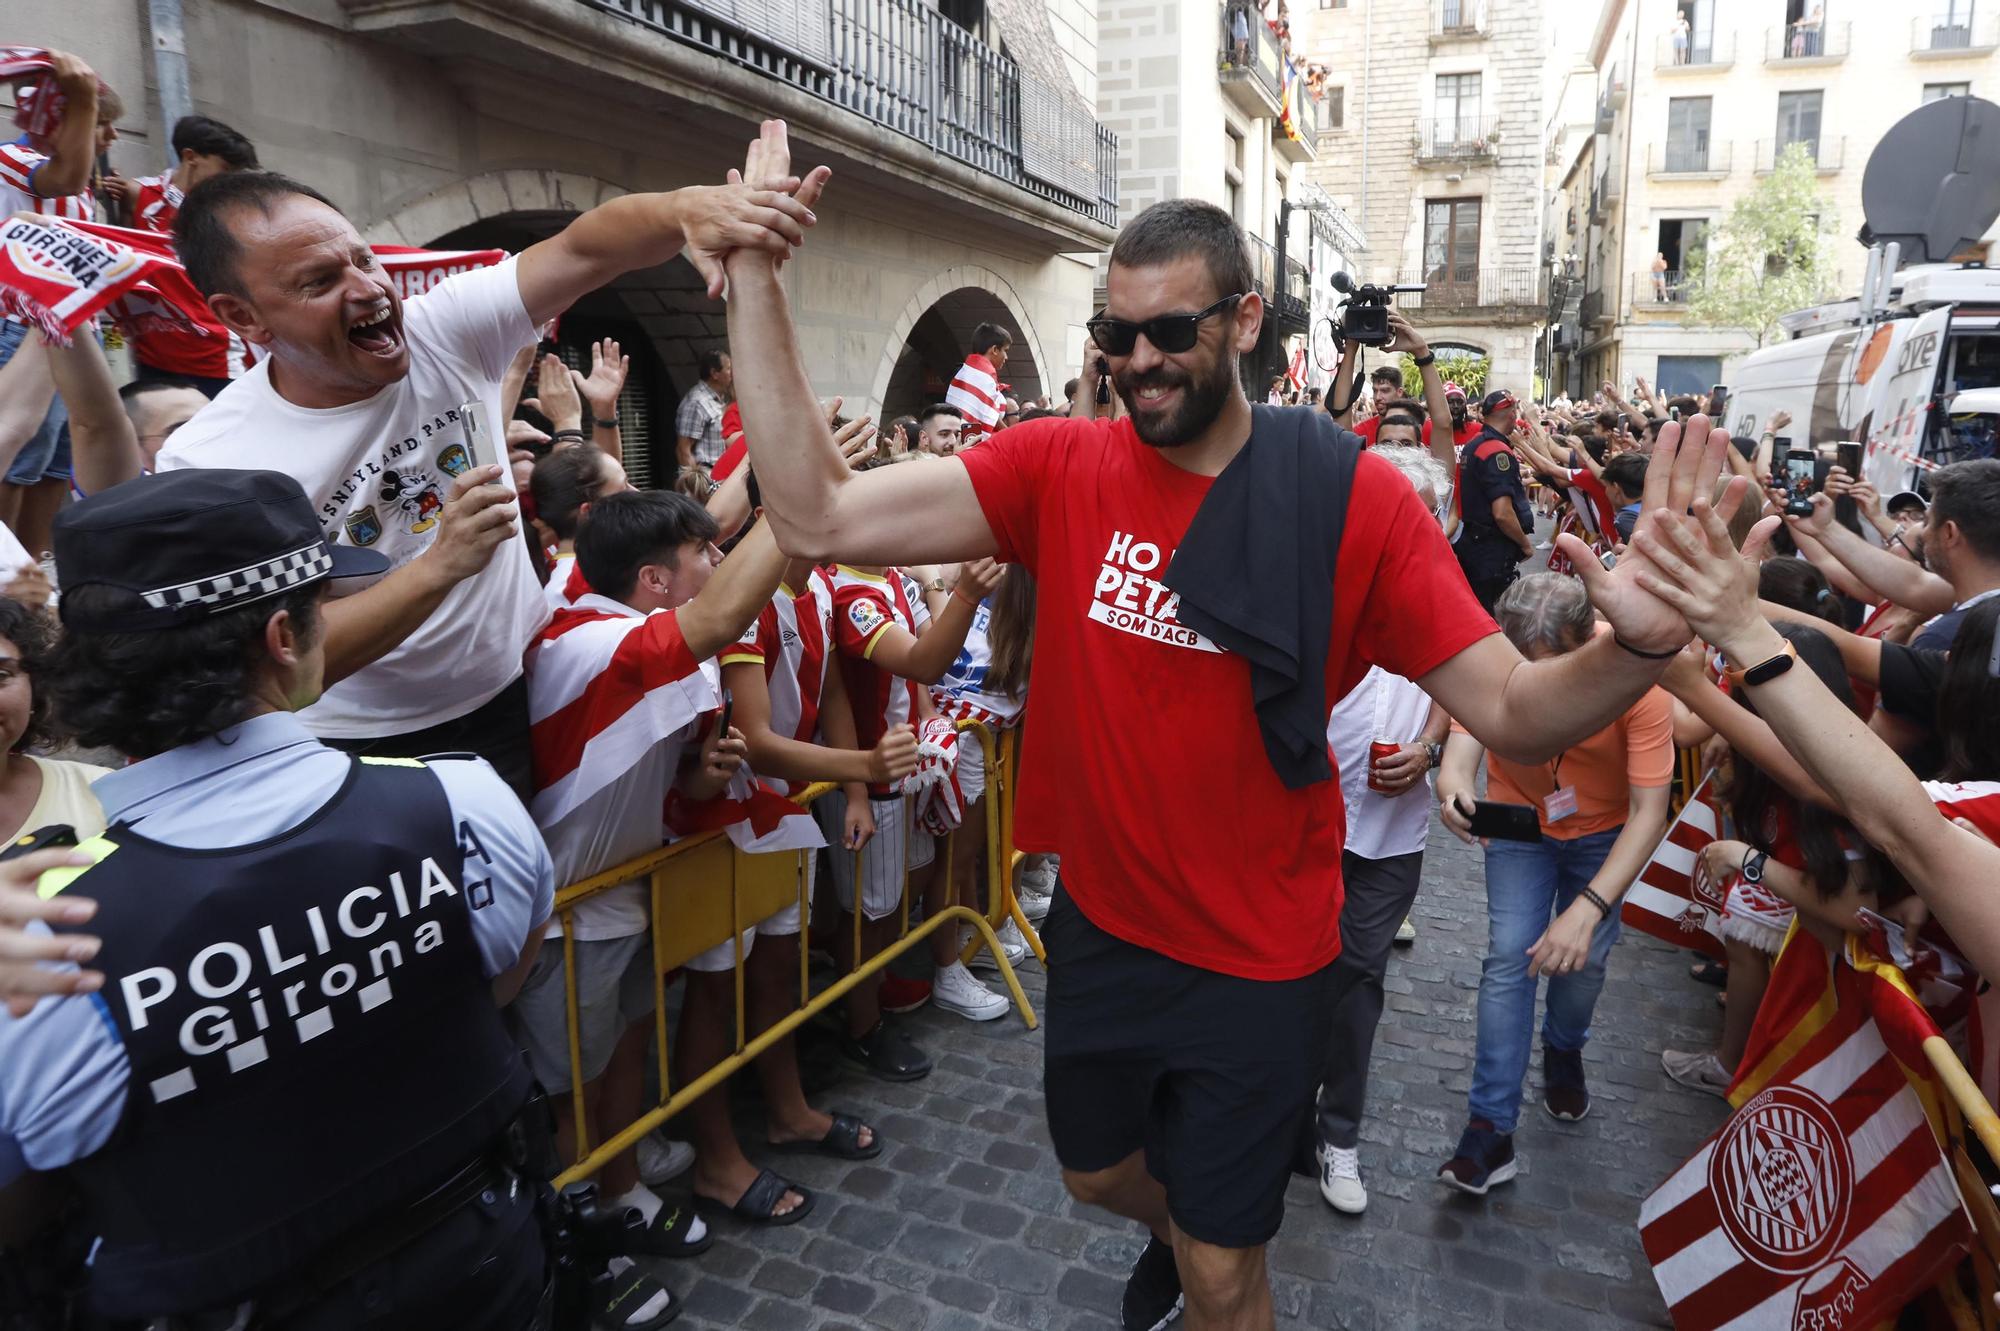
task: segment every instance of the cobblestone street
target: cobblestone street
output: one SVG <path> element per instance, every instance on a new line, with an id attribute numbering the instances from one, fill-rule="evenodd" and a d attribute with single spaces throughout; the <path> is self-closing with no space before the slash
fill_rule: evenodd
<path id="1" fill-rule="evenodd" d="M 1712 1041 L 1720 1022 L 1713 991 L 1686 978 L 1687 954 L 1628 931 L 1615 951 L 1586 1060 L 1596 1107 L 1583 1123 L 1563 1126 L 1540 1112 L 1536 1069 L 1517 1138 L 1522 1176 L 1484 1200 L 1447 1192 L 1433 1177 L 1463 1125 L 1473 1049 L 1475 997 L 1486 932 L 1480 856 L 1434 824 L 1416 916 L 1420 938 L 1391 961 L 1387 1012 L 1377 1041 L 1362 1159 L 1371 1205 L 1358 1219 L 1331 1212 L 1308 1179 L 1293 1180 L 1285 1226 L 1270 1251 L 1280 1326 L 1389 1331 L 1422 1328 L 1615 1328 L 1668 1325 L 1635 1232 L 1639 1201 L 1722 1121 L 1722 1102 L 1673 1086 L 1658 1067 L 1661 1048 Z M 663 1263 L 660 1273 L 690 1301 L 680 1326 L 792 1331 L 879 1327 L 895 1331 L 966 1331 L 986 1327 L 1112 1331 L 1124 1278 L 1140 1247 L 1134 1226 L 1070 1201 L 1061 1186 L 1042 1115 L 1039 1038 L 1010 1017 L 978 1026 L 928 1008 L 908 1020 L 938 1068 L 916 1085 L 888 1086 L 839 1070 L 823 1040 L 807 1040 L 808 1075 L 817 1103 L 863 1113 L 890 1143 L 880 1158 L 861 1164 L 781 1156 L 772 1165 L 820 1194 L 814 1213 L 797 1226 L 757 1232 L 724 1220 L 715 1247 L 692 1263 Z M 742 1105 L 745 1143 L 759 1141 L 762 1123 L 754 1103 Z M 1031 960 L 1023 976 L 1032 999 L 1040 1000 L 1042 975 Z"/>

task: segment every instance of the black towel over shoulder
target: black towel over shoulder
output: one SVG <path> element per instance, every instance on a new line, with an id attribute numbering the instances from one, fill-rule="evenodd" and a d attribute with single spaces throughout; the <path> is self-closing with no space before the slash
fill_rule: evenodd
<path id="1" fill-rule="evenodd" d="M 1215 480 L 1164 575 L 1164 583 L 1181 597 L 1177 619 L 1250 664 L 1255 717 L 1273 767 L 1287 788 L 1296 790 L 1333 777 L 1327 750 L 1326 662 L 1332 625 L 1335 570 L 1355 469 L 1364 442 L 1316 409 L 1253 406 L 1250 441 Z"/>

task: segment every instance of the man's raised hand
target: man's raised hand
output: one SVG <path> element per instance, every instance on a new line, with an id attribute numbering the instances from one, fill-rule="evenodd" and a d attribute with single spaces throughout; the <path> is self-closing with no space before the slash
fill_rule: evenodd
<path id="1" fill-rule="evenodd" d="M 718 234 L 714 244 L 697 245 L 693 225 L 685 225 L 690 260 L 708 281 L 709 296 L 720 299 L 724 288 L 723 262 L 734 249 L 756 249 L 770 254 L 775 264 L 781 265 L 794 247 L 804 242 L 804 230 L 817 222 L 813 210 L 832 172 L 826 166 L 815 167 L 802 178 L 792 174 L 788 136 L 783 120 L 762 121 L 759 138 L 749 145 L 743 169 L 730 169 L 724 190 L 744 191 L 752 209 L 762 208 L 732 231 Z"/>
<path id="2" fill-rule="evenodd" d="M 1699 413 L 1686 423 L 1670 422 L 1663 426 L 1648 467 L 1638 524 L 1629 551 L 1607 572 L 1583 542 L 1571 533 L 1557 537 L 1557 546 L 1581 575 L 1594 605 L 1611 624 L 1619 640 L 1628 647 L 1647 654 L 1678 650 L 1692 637 L 1688 622 L 1672 602 L 1662 598 L 1647 579 L 1659 575 L 1651 558 L 1659 543 L 1638 540 L 1668 515 L 1684 515 L 1698 504 L 1706 506 L 1723 469 L 1726 450 L 1731 447 L 1727 431 Z M 1747 480 L 1734 478 L 1714 512 L 1725 525 L 1740 507 L 1750 488 Z"/>

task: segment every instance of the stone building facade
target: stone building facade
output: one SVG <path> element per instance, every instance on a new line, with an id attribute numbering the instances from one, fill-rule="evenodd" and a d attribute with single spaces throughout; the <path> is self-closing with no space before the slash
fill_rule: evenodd
<path id="1" fill-rule="evenodd" d="M 1685 260 L 1734 203 L 1769 174 L 1775 154 L 1794 141 L 1808 144 L 1834 216 L 1828 243 L 1836 274 L 1833 297 L 1855 295 L 1867 254 L 1860 242 L 1862 176 L 1872 149 L 1898 119 L 1936 96 L 2000 97 L 2000 15 L 1970 4 L 1900 5 L 1864 0 L 1777 0 L 1751 8 L 1714 0 L 1603 0 L 1588 52 L 1596 91 L 1595 131 L 1587 146 L 1576 140 L 1562 217 L 1576 220 L 1570 242 L 1584 259 L 1583 294 L 1562 343 L 1573 348 L 1561 370 L 1568 379 L 1593 388 L 1607 377 L 1628 385 L 1636 375 L 1675 391 L 1700 391 L 1729 378 L 1736 360 L 1756 346 L 1754 336 L 1737 329 L 1694 326 L 1686 318 Z"/>
<path id="2" fill-rule="evenodd" d="M 1348 3 L 1295 3 L 1294 24 L 1307 58 L 1330 67 L 1328 101 L 1313 178 L 1356 219 L 1368 245 L 1353 276 L 1377 283 L 1425 283 L 1427 291 L 1397 299 L 1433 345 L 1490 356 L 1489 384 L 1529 393 L 1549 294 L 1549 254 L 1542 207 L 1552 66 L 1564 44 L 1579 44 L 1577 34 L 1552 22 L 1545 0 L 1352 0 Z"/>
<path id="3" fill-rule="evenodd" d="M 438 247 L 526 246 L 602 200 L 626 193 L 721 181 L 765 115 L 787 119 L 799 162 L 832 164 L 835 173 L 817 229 L 784 273 L 816 390 L 845 397 L 850 411 L 902 412 L 940 396 L 979 321 L 1002 321 L 1018 338 L 1007 377 L 1021 396 L 1054 395 L 1075 371 L 1093 295 L 1094 257 L 1108 246 L 1116 213 L 1115 144 L 1094 119 L 1094 0 L 972 0 L 939 7 L 905 0 L 470 0 L 418 7 L 395 0 L 186 0 L 186 59 L 194 109 L 232 123 L 256 141 L 264 163 L 322 188 L 371 240 Z M 694 380 L 695 357 L 724 340 L 724 311 L 679 258 L 625 278 L 581 303 L 562 323 L 566 351 L 609 333 L 637 354 L 625 416 L 634 474 L 662 479 L 672 460 L 672 407 Z M 146 0 L 24 0 L 10 11 L 9 40 L 78 51 L 123 93 L 128 110 L 111 164 L 125 175 L 152 174 L 168 164 Z"/>

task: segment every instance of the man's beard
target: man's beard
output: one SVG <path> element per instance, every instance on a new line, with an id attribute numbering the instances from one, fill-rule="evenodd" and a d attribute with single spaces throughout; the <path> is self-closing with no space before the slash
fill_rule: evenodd
<path id="1" fill-rule="evenodd" d="M 1450 409 L 1450 415 L 1455 428 L 1462 428 L 1467 419 L 1467 411 L 1462 405 Z"/>
<path id="2" fill-rule="evenodd" d="M 1125 372 L 1114 374 L 1113 381 L 1142 442 L 1157 449 L 1184 445 L 1198 438 L 1217 419 L 1235 386 L 1231 365 L 1225 355 L 1217 361 L 1210 374 L 1198 379 L 1174 364 L 1164 364 L 1142 376 Z M 1144 414 L 1138 408 L 1138 391 L 1150 387 L 1182 390 L 1179 405 L 1164 417 Z"/>

